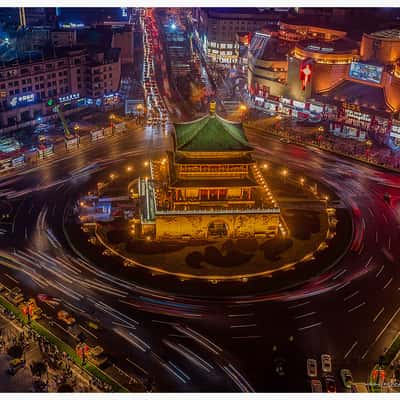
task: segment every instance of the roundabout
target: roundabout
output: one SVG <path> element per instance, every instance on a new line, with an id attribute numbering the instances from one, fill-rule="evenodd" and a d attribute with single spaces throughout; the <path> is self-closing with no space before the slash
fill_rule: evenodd
<path id="1" fill-rule="evenodd" d="M 249 279 L 272 278 L 267 290 L 279 288 L 274 283 L 274 274 L 294 271 L 299 264 L 306 270 L 309 262 L 323 258 L 331 240 L 336 237 L 336 209 L 329 206 L 329 189 L 322 192 L 320 182 L 290 175 L 284 165 L 270 165 L 269 160 L 254 161 L 253 150 L 240 123 L 228 121 L 211 110 L 209 114 L 194 121 L 175 124 L 171 135 L 172 149 L 160 158 L 151 158 L 144 162 L 145 177 L 137 176 L 127 183 L 122 172 L 110 172 L 108 180 L 99 183 L 77 202 L 80 206 L 77 212 L 84 231 L 89 233 L 88 241 L 103 248 L 103 254 L 118 258 L 125 267 L 143 269 L 154 275 L 166 275 L 182 281 L 195 280 L 212 283 L 236 281 L 246 283 Z M 322 263 L 310 273 L 315 274 L 327 267 Z M 124 169 L 131 172 L 133 167 L 129 166 Z"/>
<path id="2" fill-rule="evenodd" d="M 115 257 L 101 254 L 99 247 L 87 242 L 88 236 L 76 224 L 76 215 L 68 215 L 76 201 L 113 172 L 121 176 L 127 165 L 132 165 L 135 176 L 145 176 L 149 172 L 142 166 L 152 152 L 142 144 L 150 142 L 158 157 L 166 147 L 164 138 L 136 131 L 134 138 L 120 139 L 119 148 L 104 144 L 90 156 L 89 161 L 76 156 L 58 162 L 53 170 L 38 169 L 15 176 L 7 188 L 7 179 L 3 180 L 3 189 L 13 189 L 9 199 L 14 209 L 11 222 L 1 227 L 8 230 L 7 240 L 2 247 L 2 283 L 10 287 L 17 285 L 8 276 L 18 281 L 27 294 L 44 293 L 62 299 L 64 305 L 79 321 L 96 318 L 105 330 L 96 335 L 111 358 L 124 370 L 141 374 L 125 359 L 134 360 L 142 368 L 157 375 L 157 384 L 160 390 L 187 390 L 188 386 L 163 366 L 166 358 L 178 362 L 191 377 L 190 385 L 192 389 L 205 386 L 215 390 L 240 390 L 219 366 L 240 360 L 242 374 L 256 391 L 306 390 L 304 371 L 305 357 L 328 352 L 334 356 L 334 370 L 350 366 L 356 379 L 363 380 L 384 347 L 389 346 L 396 333 L 398 308 L 391 300 L 398 295 L 399 278 L 397 264 L 398 250 L 394 245 L 399 238 L 399 176 L 361 165 L 356 165 L 320 151 L 286 144 L 249 130 L 247 134 L 255 150 L 257 162 L 269 161 L 268 182 L 282 209 L 293 210 L 293 205 L 274 189 L 272 170 L 279 181 L 316 182 L 320 193 L 330 197 L 329 204 L 336 209 L 336 235 L 331 242 L 344 240 L 342 247 L 331 245 L 313 260 L 288 272 L 277 273 L 271 278 L 249 279 L 246 283 L 237 280 L 216 285 L 208 281 L 188 280 L 183 282 L 167 275 L 152 274 L 140 268 L 127 268 Z M 224 351 L 217 356 L 196 342 L 190 345 L 195 352 L 212 361 L 215 379 L 210 382 L 208 373 L 192 368 L 189 362 L 177 359 L 171 344 L 175 334 L 186 326 L 205 337 Z M 273 374 L 274 345 L 282 352 L 299 354 L 292 360 L 287 378 L 265 380 L 265 374 Z M 150 358 L 130 344 L 116 324 L 124 324 L 127 330 L 133 319 L 140 324 L 133 333 L 151 346 Z M 357 252 L 346 247 L 353 231 L 360 244 Z M 392 204 L 383 201 L 385 191 L 392 195 Z M 360 335 L 360 324 L 368 325 L 368 333 Z M 83 171 L 82 166 L 95 162 L 97 167 Z M 128 344 L 126 355 L 115 350 Z M 279 288 L 270 288 L 271 282 L 279 282 Z M 286 215 L 287 225 L 296 215 Z M 280 174 L 283 166 L 288 172 L 286 177 Z M 290 234 L 303 235 L 291 228 Z M 119 157 L 110 157 L 110 153 L 123 155 Z"/>
<path id="3" fill-rule="evenodd" d="M 288 187 L 287 191 L 280 189 L 285 193 L 301 192 L 298 198 L 291 194 L 290 205 L 301 209 L 289 209 L 281 211 L 289 223 L 289 231 L 293 233 L 292 237 L 278 237 L 274 239 L 262 239 L 252 238 L 232 239 L 216 236 L 208 240 L 170 240 L 158 241 L 147 237 L 141 240 L 134 238 L 129 227 L 130 223 L 112 222 L 92 224 L 87 237 L 91 243 L 101 245 L 108 255 L 118 257 L 125 267 L 143 269 L 154 275 L 168 275 L 182 281 L 197 279 L 214 283 L 226 281 L 246 282 L 250 279 L 259 278 L 272 278 L 275 273 L 294 270 L 298 264 L 305 264 L 312 261 L 329 247 L 329 241 L 335 237 L 337 220 L 335 209 L 330 208 L 310 191 L 306 191 L 301 184 L 296 184 L 286 181 L 284 185 Z M 276 179 L 276 191 L 284 183 Z M 311 272 L 317 274 L 317 269 Z"/>

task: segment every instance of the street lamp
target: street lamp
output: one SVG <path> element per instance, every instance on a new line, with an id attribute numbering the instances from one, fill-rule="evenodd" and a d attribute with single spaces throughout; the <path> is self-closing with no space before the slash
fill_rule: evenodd
<path id="1" fill-rule="evenodd" d="M 241 103 L 243 104 L 240 104 L 239 108 L 241 115 L 241 117 L 242 123 L 244 118 L 246 111 L 247 113 L 248 108 L 245 104 Z"/>
<path id="2" fill-rule="evenodd" d="M 323 126 L 319 126 L 318 129 L 318 133 L 317 140 L 318 144 L 320 144 L 322 140 L 324 131 L 324 127 Z"/>
<path id="3" fill-rule="evenodd" d="M 367 154 L 365 154 L 368 160 L 369 157 L 369 153 L 373 143 L 372 142 L 369 138 L 366 142 L 366 147 L 367 145 L 366 149 L 365 153 Z"/>
<path id="4" fill-rule="evenodd" d="M 282 170 L 282 174 L 284 179 L 285 184 L 286 182 L 286 178 L 288 174 L 288 170 L 287 169 L 283 169 L 285 170 Z"/>
<path id="5" fill-rule="evenodd" d="M 109 115 L 110 125 L 112 129 L 113 127 L 113 122 L 115 119 L 115 113 L 114 115 L 113 113 Z"/>
<path id="6" fill-rule="evenodd" d="M 147 161 L 146 162 L 145 160 L 144 165 L 146 168 L 149 164 L 149 162 Z"/>

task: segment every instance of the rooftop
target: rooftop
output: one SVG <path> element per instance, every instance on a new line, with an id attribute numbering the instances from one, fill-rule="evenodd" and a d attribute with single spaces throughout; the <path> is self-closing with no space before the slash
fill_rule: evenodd
<path id="1" fill-rule="evenodd" d="M 293 47 L 293 43 L 285 40 L 280 39 L 276 37 L 271 37 L 262 33 L 256 33 L 253 38 L 251 42 L 250 53 L 256 58 L 262 60 L 286 60 L 287 55 Z"/>
<path id="2" fill-rule="evenodd" d="M 175 123 L 175 141 L 176 151 L 203 152 L 219 152 L 242 151 L 251 151 L 252 147 L 249 144 L 241 123 L 226 120 L 215 114 L 210 114 L 194 121 L 179 123 Z"/>
<path id="3" fill-rule="evenodd" d="M 314 52 L 323 54 L 338 53 L 351 53 L 358 50 L 359 46 L 357 42 L 348 38 L 344 38 L 333 41 L 322 41 L 310 39 L 301 41 L 296 44 L 296 46 L 306 51 Z"/>
<path id="4" fill-rule="evenodd" d="M 374 32 L 369 35 L 380 39 L 389 39 L 396 40 L 396 39 L 400 41 L 400 29 L 396 29 L 398 28 L 394 29 L 388 29 L 375 32 Z"/>
<path id="5" fill-rule="evenodd" d="M 369 85 L 362 82 L 357 82 L 346 80 L 328 92 L 323 94 L 322 97 L 328 96 L 333 99 L 339 101 L 345 101 L 354 104 L 358 104 L 360 107 L 369 108 L 376 110 L 385 112 L 390 108 L 386 101 L 383 87 Z"/>

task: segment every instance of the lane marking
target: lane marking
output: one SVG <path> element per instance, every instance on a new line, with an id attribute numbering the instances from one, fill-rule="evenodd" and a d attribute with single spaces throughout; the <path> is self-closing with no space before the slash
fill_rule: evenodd
<path id="1" fill-rule="evenodd" d="M 252 335 L 248 336 L 232 336 L 232 339 L 245 339 L 258 338 L 262 338 L 262 336 L 258 335 Z"/>
<path id="2" fill-rule="evenodd" d="M 378 243 L 378 232 L 377 230 L 375 234 L 376 238 L 376 243 Z"/>
<path id="3" fill-rule="evenodd" d="M 386 265 L 382 265 L 379 271 L 377 272 L 376 277 L 378 277 L 382 272 L 385 266 Z"/>
<path id="4" fill-rule="evenodd" d="M 380 338 L 388 327 L 389 326 L 400 311 L 400 305 L 393 315 L 381 331 L 375 339 L 373 343 L 376 343 Z"/>
<path id="5" fill-rule="evenodd" d="M 384 307 L 381 308 L 381 309 L 376 315 L 373 319 L 373 322 L 375 322 L 383 312 L 384 311 Z"/>
<path id="6" fill-rule="evenodd" d="M 351 282 L 352 281 L 348 281 L 346 282 L 335 289 L 335 291 L 338 291 L 344 288 L 345 287 L 347 287 Z"/>
<path id="7" fill-rule="evenodd" d="M 242 324 L 240 325 L 231 325 L 230 328 L 239 328 L 254 327 L 258 325 L 256 324 Z"/>
<path id="8" fill-rule="evenodd" d="M 393 277 L 391 277 L 388 281 L 383 288 L 383 290 L 387 288 L 391 283 L 393 281 Z"/>
<path id="9" fill-rule="evenodd" d="M 303 327 L 297 329 L 298 331 L 302 331 L 313 328 L 314 327 L 316 327 L 322 325 L 322 322 L 317 322 L 319 323 L 316 323 Z"/>
<path id="10" fill-rule="evenodd" d="M 127 361 L 138 369 L 146 375 L 148 375 L 148 372 L 141 367 L 137 364 L 128 358 L 126 358 L 126 362 Z"/>
<path id="11" fill-rule="evenodd" d="M 366 305 L 366 302 L 363 302 L 358 305 L 346 311 L 349 313 L 354 311 L 360 308 L 365 305 Z"/>
<path id="12" fill-rule="evenodd" d="M 344 356 L 344 358 L 345 360 L 356 346 L 357 346 L 358 342 L 359 341 L 355 341 L 348 351 L 346 353 Z"/>
<path id="13" fill-rule="evenodd" d="M 3 274 L 9 278 L 9 279 L 18 284 L 19 282 L 19 281 L 15 279 L 15 278 L 8 274 L 9 273 L 4 272 Z"/>
<path id="14" fill-rule="evenodd" d="M 98 340 L 98 337 L 91 332 L 83 326 L 80 324 L 79 323 L 79 327 L 85 331 L 87 333 L 93 337 L 94 339 Z"/>
<path id="15" fill-rule="evenodd" d="M 391 236 L 389 236 L 388 241 L 388 250 L 392 249 L 391 248 Z"/>
<path id="16" fill-rule="evenodd" d="M 386 354 L 388 350 L 392 347 L 393 343 L 396 341 L 400 334 L 400 332 L 398 332 L 393 339 L 389 346 L 387 346 L 386 351 L 385 349 L 384 354 Z"/>
<path id="17" fill-rule="evenodd" d="M 175 323 L 173 323 L 168 321 L 156 320 L 152 320 L 153 323 L 155 323 L 169 325 L 173 326 L 177 324 Z"/>
<path id="18" fill-rule="evenodd" d="M 315 312 L 311 312 L 297 316 L 294 317 L 294 319 L 299 319 L 314 315 L 317 313 Z"/>
<path id="19" fill-rule="evenodd" d="M 371 256 L 365 265 L 365 268 L 367 268 L 371 262 L 373 258 L 373 256 Z"/>
<path id="20" fill-rule="evenodd" d="M 343 270 L 333 277 L 332 280 L 335 280 L 345 273 L 347 270 L 348 269 L 343 269 Z"/>
<path id="21" fill-rule="evenodd" d="M 382 212 L 382 217 L 383 217 L 386 223 L 388 223 L 388 220 L 385 214 L 383 213 Z"/>
<path id="22" fill-rule="evenodd" d="M 252 313 L 235 314 L 229 314 L 228 316 L 229 318 L 240 317 L 254 316 L 254 315 L 253 311 Z"/>
<path id="23" fill-rule="evenodd" d="M 358 290 L 353 293 L 349 295 L 344 298 L 344 301 L 346 301 L 350 299 L 359 293 L 359 290 Z"/>
<path id="24" fill-rule="evenodd" d="M 293 309 L 306 305 L 310 303 L 310 301 L 308 301 L 292 306 L 288 307 L 289 311 L 291 309 Z"/>
<path id="25" fill-rule="evenodd" d="M 367 355 L 369 351 L 370 348 L 368 348 L 364 353 L 361 358 L 364 359 Z"/>

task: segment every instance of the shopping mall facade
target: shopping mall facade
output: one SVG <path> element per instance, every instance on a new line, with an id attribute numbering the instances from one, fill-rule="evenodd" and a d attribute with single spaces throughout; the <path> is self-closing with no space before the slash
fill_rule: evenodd
<path id="1" fill-rule="evenodd" d="M 285 24 L 281 24 L 278 30 L 258 32 L 254 35 L 249 50 L 248 89 L 255 104 L 271 112 L 290 116 L 294 118 L 325 122 L 331 132 L 338 135 L 359 140 L 373 139 L 379 143 L 383 143 L 395 150 L 400 150 L 400 30 L 392 29 L 363 35 L 361 43 L 349 39 L 345 32 L 325 28 Z"/>

